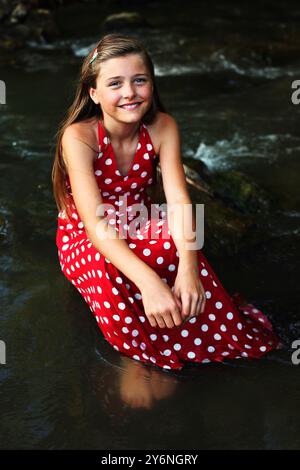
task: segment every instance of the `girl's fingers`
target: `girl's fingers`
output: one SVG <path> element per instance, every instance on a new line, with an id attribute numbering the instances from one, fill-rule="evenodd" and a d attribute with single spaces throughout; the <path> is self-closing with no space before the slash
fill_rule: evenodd
<path id="1" fill-rule="evenodd" d="M 191 302 L 191 308 L 189 318 L 196 316 L 198 314 L 199 300 L 200 299 L 192 299 Z"/>
<path id="2" fill-rule="evenodd" d="M 190 295 L 184 295 L 183 293 L 182 300 L 182 313 L 183 319 L 185 319 L 189 317 L 191 310 L 191 300 L 189 296 Z"/>
<path id="3" fill-rule="evenodd" d="M 156 322 L 157 322 L 159 327 L 161 328 L 165 328 L 166 326 L 166 325 L 163 318 L 160 314 L 158 314 L 155 316 Z"/>
<path id="4" fill-rule="evenodd" d="M 201 304 L 201 308 L 200 313 L 204 313 L 205 309 L 206 301 L 206 297 L 204 293 Z"/>

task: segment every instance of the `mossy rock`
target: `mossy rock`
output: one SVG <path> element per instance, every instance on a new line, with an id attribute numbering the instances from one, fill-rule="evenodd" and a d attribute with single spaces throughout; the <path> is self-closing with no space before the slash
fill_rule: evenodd
<path id="1" fill-rule="evenodd" d="M 273 197 L 249 177 L 241 172 L 234 170 L 223 172 L 218 172 L 213 174 L 210 179 L 210 186 L 216 196 L 221 198 L 226 204 L 239 210 L 244 213 L 255 214 L 268 212 L 276 202 L 274 197 Z"/>

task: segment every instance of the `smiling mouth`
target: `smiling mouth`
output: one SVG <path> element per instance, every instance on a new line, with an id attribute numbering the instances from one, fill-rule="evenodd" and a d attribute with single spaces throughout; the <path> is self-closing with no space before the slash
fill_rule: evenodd
<path id="1" fill-rule="evenodd" d="M 138 107 L 141 103 L 142 102 L 135 102 L 135 103 L 118 106 L 125 109 L 134 109 Z"/>

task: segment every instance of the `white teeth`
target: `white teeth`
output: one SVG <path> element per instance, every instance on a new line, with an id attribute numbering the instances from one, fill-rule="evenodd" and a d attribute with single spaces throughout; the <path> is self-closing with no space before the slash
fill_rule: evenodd
<path id="1" fill-rule="evenodd" d="M 137 104 L 127 105 L 120 106 L 126 109 L 132 109 L 137 107 L 137 105 L 138 107 L 140 103 L 135 103 Z"/>

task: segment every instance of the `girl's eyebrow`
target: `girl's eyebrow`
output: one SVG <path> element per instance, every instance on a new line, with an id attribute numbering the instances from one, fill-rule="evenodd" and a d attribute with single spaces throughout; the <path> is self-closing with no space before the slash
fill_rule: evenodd
<path id="1" fill-rule="evenodd" d="M 114 79 L 125 78 L 122 76 L 113 76 L 115 77 L 111 77 L 106 80 L 107 81 Z M 140 75 L 144 75 L 148 76 L 147 73 L 138 73 L 132 76 L 135 77 Z"/>

